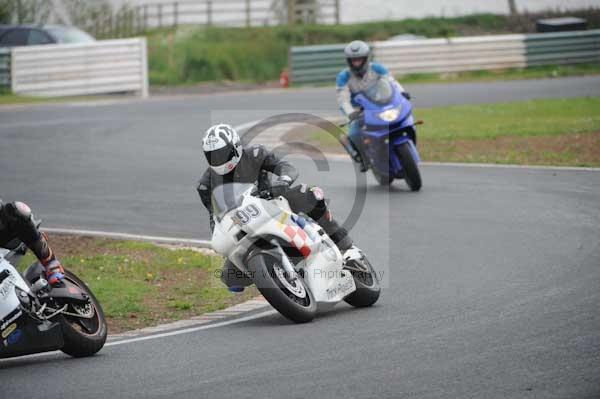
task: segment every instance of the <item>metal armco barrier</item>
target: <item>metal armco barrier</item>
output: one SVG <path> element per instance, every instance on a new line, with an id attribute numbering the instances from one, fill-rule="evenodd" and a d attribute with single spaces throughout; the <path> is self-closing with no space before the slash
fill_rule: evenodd
<path id="1" fill-rule="evenodd" d="M 407 42 L 377 42 L 372 46 L 375 59 L 388 67 L 393 74 L 426 73 L 437 73 L 461 71 L 525 67 L 526 63 L 525 54 L 525 45 L 522 35 L 503 35 L 505 36 L 471 37 L 444 39 L 426 39 Z"/>
<path id="2" fill-rule="evenodd" d="M 343 54 L 345 45 L 341 44 L 333 45 L 321 45 L 297 47 L 291 47 L 289 54 L 289 62 L 291 74 L 290 79 L 293 84 L 311 83 L 332 82 L 336 75 L 346 64 Z"/>
<path id="3" fill-rule="evenodd" d="M 590 30 L 588 31 L 545 33 L 526 35 L 524 39 L 526 51 L 527 66 L 555 64 L 594 63 L 600 62 L 600 30 Z"/>
<path id="4" fill-rule="evenodd" d="M 34 96 L 66 96 L 126 92 L 135 92 L 144 97 L 148 96 L 148 76 L 146 38 L 132 39 L 99 41 L 87 44 L 69 44 L 17 47 L 11 49 L 11 85 L 13 93 Z"/>
<path id="5" fill-rule="evenodd" d="M 5 48 L 0 48 L 0 88 L 10 88 L 10 63 L 11 59 L 10 54 L 10 50 Z"/>
<path id="6" fill-rule="evenodd" d="M 437 73 L 510 68 L 520 68 L 530 66 L 600 62 L 600 30 L 587 31 L 515 35 L 482 36 L 441 39 L 427 39 L 407 41 L 384 41 L 371 43 L 374 59 L 388 67 L 394 75 L 417 73 Z M 343 54 L 344 44 L 295 47 L 290 48 L 289 59 L 292 84 L 303 84 L 334 83 L 336 74 L 346 65 Z"/>

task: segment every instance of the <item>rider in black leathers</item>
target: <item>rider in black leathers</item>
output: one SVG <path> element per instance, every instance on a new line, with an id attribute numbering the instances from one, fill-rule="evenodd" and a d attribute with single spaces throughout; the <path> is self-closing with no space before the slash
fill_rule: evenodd
<path id="1" fill-rule="evenodd" d="M 46 279 L 50 285 L 58 285 L 64 277 L 64 270 L 61 264 L 54 254 L 48 243 L 47 237 L 39 231 L 35 224 L 31 210 L 27 205 L 21 202 L 13 202 L 4 204 L 0 199 L 0 246 L 6 246 L 16 239 L 21 241 L 33 252 L 45 269 L 46 275 Z"/>
<path id="2" fill-rule="evenodd" d="M 297 213 L 301 212 L 307 214 L 321 226 L 337 245 L 342 253 L 354 246 L 346 230 L 334 220 L 325 200 L 323 192 L 320 188 L 303 184 L 291 186 L 298 176 L 297 170 L 289 163 L 281 159 L 261 145 L 243 147 L 235 130 L 230 126 L 221 124 L 211 127 L 207 132 L 203 141 L 203 149 L 210 166 L 204 173 L 198 184 L 197 189 L 203 204 L 208 209 L 210 216 L 211 232 L 214 226 L 211 202 L 211 196 L 213 189 L 222 184 L 235 182 L 240 183 L 257 183 L 265 172 L 270 172 L 278 176 L 277 180 L 270 184 L 271 192 L 276 196 L 281 195 L 287 199 L 292 210 Z M 239 291 L 252 283 L 249 279 L 242 275 L 234 265 L 226 261 L 221 274 L 222 281 L 233 291 Z"/>

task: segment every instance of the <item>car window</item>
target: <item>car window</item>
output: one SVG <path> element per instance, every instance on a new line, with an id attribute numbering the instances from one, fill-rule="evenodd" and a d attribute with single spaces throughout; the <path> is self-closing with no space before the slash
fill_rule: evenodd
<path id="1" fill-rule="evenodd" d="M 4 46 L 22 46 L 27 45 L 29 33 L 30 29 L 13 29 L 5 34 L 2 38 L 0 44 Z"/>
<path id="2" fill-rule="evenodd" d="M 29 34 L 28 36 L 28 40 L 27 44 L 32 45 L 38 45 L 52 43 L 52 41 L 48 36 L 47 34 L 39 30 L 33 29 L 31 29 Z"/>
<path id="3" fill-rule="evenodd" d="M 78 29 L 71 27 L 51 27 L 47 29 L 49 33 L 53 36 L 57 43 L 87 43 L 95 41 L 93 37 L 86 33 Z"/>

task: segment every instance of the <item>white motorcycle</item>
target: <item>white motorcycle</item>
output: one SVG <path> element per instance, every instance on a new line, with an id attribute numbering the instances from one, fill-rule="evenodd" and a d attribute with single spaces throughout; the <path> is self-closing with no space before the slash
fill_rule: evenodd
<path id="1" fill-rule="evenodd" d="M 48 351 L 59 350 L 74 357 L 92 356 L 102 348 L 107 338 L 107 325 L 100 305 L 87 285 L 71 272 L 66 269 L 63 284 L 57 287 L 50 287 L 44 277 L 44 269 L 39 262 L 32 265 L 21 275 L 15 267 L 27 250 L 23 243 L 15 242 L 11 249 L 0 248 L 0 358 L 7 358 Z"/>
<path id="2" fill-rule="evenodd" d="M 215 226 L 211 242 L 213 249 L 229 259 L 243 275 L 251 279 L 268 302 L 285 317 L 297 323 L 309 322 L 313 319 L 317 311 L 331 308 L 343 300 L 355 307 L 365 307 L 373 305 L 379 299 L 380 287 L 377 274 L 361 250 L 356 249 L 347 254 L 345 260 L 335 244 L 319 225 L 309 218 L 292 212 L 286 198 L 272 196 L 269 189 L 260 191 L 254 184 L 230 183 L 215 187 L 212 198 Z"/>

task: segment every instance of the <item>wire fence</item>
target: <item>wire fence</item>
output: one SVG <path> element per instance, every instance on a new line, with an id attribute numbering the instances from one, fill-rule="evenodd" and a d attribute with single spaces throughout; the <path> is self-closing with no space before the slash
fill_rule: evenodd
<path id="1" fill-rule="evenodd" d="M 141 3 L 131 7 L 124 7 L 115 13 L 102 13 L 90 19 L 81 27 L 98 38 L 134 36 L 150 29 L 176 27 L 183 25 L 224 26 L 247 27 L 302 24 L 340 24 L 340 0 L 204 0 L 179 0 L 177 1 Z"/>

